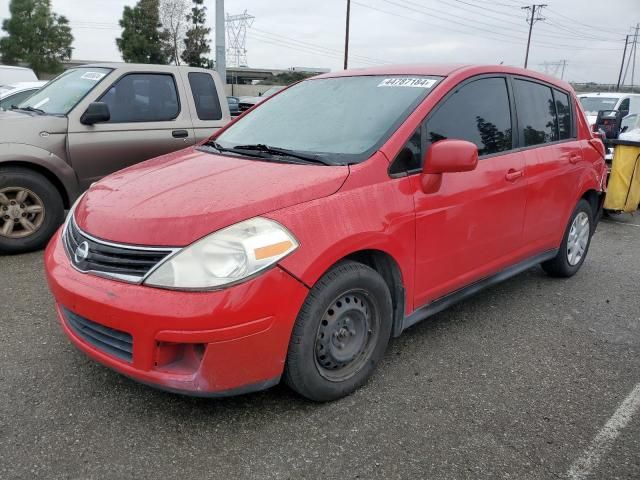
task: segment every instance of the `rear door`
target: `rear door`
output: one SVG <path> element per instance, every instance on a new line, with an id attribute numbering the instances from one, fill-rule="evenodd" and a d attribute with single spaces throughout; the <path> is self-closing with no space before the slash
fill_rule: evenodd
<path id="1" fill-rule="evenodd" d="M 575 110 L 568 93 L 549 85 L 523 78 L 513 78 L 513 87 L 518 117 L 518 140 L 526 161 L 525 174 L 527 182 L 527 202 L 525 218 L 524 237 L 528 252 L 537 253 L 557 247 L 564 232 L 568 216 L 574 207 L 575 197 L 581 169 L 582 155 L 582 146 L 578 140 L 575 122 Z"/>
<path id="2" fill-rule="evenodd" d="M 181 71 L 183 79 L 188 91 L 187 99 L 192 113 L 193 125 L 196 141 L 199 142 L 208 138 L 217 130 L 224 126 L 230 119 L 229 108 L 224 93 L 224 87 L 219 81 L 217 76 L 206 70 L 199 70 L 189 69 Z"/>
<path id="3" fill-rule="evenodd" d="M 181 77 L 169 72 L 142 71 L 125 73 L 121 76 L 100 96 L 95 100 L 108 104 L 111 115 L 110 121 L 93 125 L 84 125 L 80 123 L 81 112 L 77 112 L 69 121 L 69 148 L 71 161 L 84 189 L 94 181 L 108 174 L 139 162 L 195 144 L 195 138 L 189 108 L 183 101 L 186 97 Z"/>
<path id="4" fill-rule="evenodd" d="M 513 150 L 513 121 L 514 115 L 506 77 L 495 75 L 474 79 L 459 86 L 441 102 L 427 118 L 423 129 L 425 150 L 434 142 L 446 138 L 467 140 L 477 144 L 479 151 L 479 162 L 475 171 L 443 174 L 441 188 L 435 193 L 425 194 L 418 186 L 415 197 L 416 219 L 416 306 L 424 305 L 435 299 L 505 268 L 521 259 L 522 233 L 526 192 L 524 176 L 524 160 L 521 153 Z M 416 182 L 420 182 L 420 176 L 416 175 Z"/>

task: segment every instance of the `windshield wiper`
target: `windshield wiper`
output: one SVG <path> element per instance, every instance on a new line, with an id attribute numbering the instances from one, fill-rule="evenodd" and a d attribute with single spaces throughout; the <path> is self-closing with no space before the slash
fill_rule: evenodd
<path id="1" fill-rule="evenodd" d="M 25 111 L 34 112 L 43 115 L 47 113 L 44 110 L 32 107 L 33 106 L 22 107 L 22 108 L 12 104 L 11 109 L 14 110 L 21 110 Z"/>
<path id="2" fill-rule="evenodd" d="M 251 151 L 256 151 L 279 156 L 286 156 L 306 161 L 312 163 L 317 163 L 329 166 L 335 166 L 335 164 L 316 155 L 302 153 L 292 150 L 269 146 L 264 144 L 253 144 L 249 145 L 236 145 L 232 150 Z"/>
<path id="3" fill-rule="evenodd" d="M 223 153 L 231 153 L 244 156 L 249 156 L 259 158 L 269 158 L 264 155 L 257 152 L 255 153 L 237 150 L 233 148 L 229 148 L 221 146 L 220 144 L 214 141 L 207 141 L 201 145 L 205 147 L 210 147 Z"/>

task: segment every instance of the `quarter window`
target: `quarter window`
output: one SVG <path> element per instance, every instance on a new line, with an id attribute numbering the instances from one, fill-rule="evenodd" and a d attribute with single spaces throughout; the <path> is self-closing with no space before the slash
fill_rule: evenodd
<path id="1" fill-rule="evenodd" d="M 198 73 L 192 72 L 188 74 L 189 83 L 191 87 L 198 117 L 201 120 L 220 120 L 222 117 L 222 112 L 214 80 L 210 74 L 204 73 Z"/>
<path id="2" fill-rule="evenodd" d="M 130 74 L 123 77 L 114 84 L 100 100 L 108 105 L 111 115 L 110 123 L 145 122 L 157 122 L 173 120 L 178 116 L 180 109 L 175 82 L 172 75 L 164 74 Z"/>
<path id="3" fill-rule="evenodd" d="M 427 145 L 443 139 L 458 139 L 470 141 L 478 146 L 479 155 L 494 154 L 512 149 L 512 133 L 511 116 L 507 86 L 505 78 L 497 77 L 476 80 L 462 86 L 449 97 L 445 101 L 427 121 Z"/>
<path id="4" fill-rule="evenodd" d="M 554 89 L 553 92 L 558 120 L 558 128 L 559 140 L 563 140 L 572 138 L 571 111 L 569 96 L 564 93 Z"/>
<path id="5" fill-rule="evenodd" d="M 520 134 L 525 146 L 530 146 L 542 144 L 558 140 L 558 129 L 555 104 L 553 100 L 552 91 L 550 87 L 530 81 L 514 79 L 514 90 L 518 116 Z"/>

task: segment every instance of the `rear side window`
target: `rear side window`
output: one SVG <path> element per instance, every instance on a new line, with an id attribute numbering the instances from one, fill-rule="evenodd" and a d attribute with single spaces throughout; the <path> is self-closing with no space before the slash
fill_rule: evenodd
<path id="1" fill-rule="evenodd" d="M 214 80 L 210 74 L 191 72 L 188 77 L 194 100 L 198 117 L 201 120 L 220 120 L 222 117 L 222 112 Z"/>
<path id="2" fill-rule="evenodd" d="M 569 96 L 562 92 L 554 89 L 553 92 L 558 120 L 558 136 L 559 140 L 563 140 L 572 138 L 571 109 Z"/>
<path id="3" fill-rule="evenodd" d="M 458 139 L 470 141 L 478 146 L 479 155 L 494 154 L 512 149 L 512 133 L 511 116 L 507 86 L 504 78 L 497 77 L 480 79 L 464 85 L 458 89 L 448 98 L 444 102 L 427 121 L 427 146 L 439 140 L 448 139 Z"/>
<path id="4" fill-rule="evenodd" d="M 553 99 L 551 87 L 525 80 L 514 79 L 514 92 L 518 115 L 520 134 L 525 147 L 542 144 L 558 140 L 556 110 Z"/>
<path id="5" fill-rule="evenodd" d="M 111 115 L 110 123 L 147 122 L 156 122 L 173 120 L 179 115 L 180 108 L 176 86 L 173 76 L 168 74 L 129 74 L 118 80 L 100 100 L 108 105 Z"/>

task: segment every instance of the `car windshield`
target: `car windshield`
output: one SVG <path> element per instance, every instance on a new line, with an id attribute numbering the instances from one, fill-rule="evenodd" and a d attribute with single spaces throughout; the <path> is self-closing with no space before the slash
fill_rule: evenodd
<path id="1" fill-rule="evenodd" d="M 42 113 L 54 115 L 66 115 L 76 106 L 78 102 L 88 94 L 111 70 L 106 68 L 77 68 L 65 72 L 49 83 L 36 93 L 18 106 L 21 109 L 31 109 L 41 111 Z"/>
<path id="2" fill-rule="evenodd" d="M 613 110 L 618 102 L 619 98 L 601 97 L 580 97 L 580 101 L 582 106 L 584 110 L 587 115 L 597 115 L 598 111 L 603 110 Z"/>
<path id="3" fill-rule="evenodd" d="M 295 85 L 261 105 L 232 125 L 214 139 L 221 147 L 228 148 L 250 145 L 262 145 L 323 156 L 335 163 L 355 163 L 365 160 L 384 142 L 436 85 L 441 77 L 375 76 L 356 76 L 307 80 Z"/>

